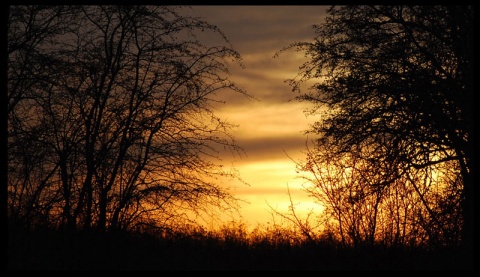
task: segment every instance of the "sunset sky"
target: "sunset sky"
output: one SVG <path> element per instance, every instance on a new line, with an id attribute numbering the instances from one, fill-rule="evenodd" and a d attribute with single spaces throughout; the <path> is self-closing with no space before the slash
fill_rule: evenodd
<path id="1" fill-rule="evenodd" d="M 190 15 L 199 17 L 216 26 L 227 36 L 234 48 L 241 54 L 245 68 L 231 66 L 231 80 L 259 100 L 248 99 L 235 96 L 225 99 L 226 103 L 218 108 L 218 116 L 238 126 L 233 133 L 237 143 L 245 148 L 246 156 L 241 158 L 229 156 L 223 157 L 226 164 L 233 163 L 240 175 L 249 186 L 239 183 L 234 193 L 238 197 L 250 203 L 242 205 L 243 221 L 250 226 L 261 224 L 273 223 L 272 212 L 269 205 L 282 212 L 286 212 L 289 206 L 288 187 L 299 212 L 319 207 L 312 198 L 307 197 L 302 188 L 303 181 L 296 172 L 294 160 L 303 159 L 307 136 L 303 133 L 315 119 L 305 115 L 303 111 L 308 108 L 308 104 L 292 100 L 295 96 L 285 79 L 294 77 L 298 72 L 298 67 L 305 61 L 302 53 L 291 51 L 285 53 L 274 59 L 274 54 L 282 48 L 294 42 L 313 40 L 314 32 L 311 26 L 323 22 L 327 6 L 292 6 L 192 6 L 191 10 L 183 11 Z M 279 223 L 280 218 L 275 217 L 275 223 Z"/>

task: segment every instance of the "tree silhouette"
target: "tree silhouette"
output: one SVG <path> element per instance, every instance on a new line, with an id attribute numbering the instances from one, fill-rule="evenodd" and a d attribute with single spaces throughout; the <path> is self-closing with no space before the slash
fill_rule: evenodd
<path id="1" fill-rule="evenodd" d="M 236 173 L 225 170 L 215 160 L 218 156 L 218 145 L 240 153 L 241 149 L 230 134 L 232 125 L 215 116 L 213 106 L 215 94 L 230 91 L 248 95 L 228 80 L 228 64 L 232 61 L 240 64 L 240 55 L 229 45 L 228 41 L 218 28 L 199 19 L 181 16 L 176 6 L 10 6 L 8 24 L 8 87 L 9 91 L 8 122 L 8 215 L 13 219 L 32 224 L 40 223 L 60 227 L 106 230 L 130 229 L 143 224 L 161 225 L 187 219 L 185 211 L 200 213 L 212 207 L 235 208 L 235 198 L 214 180 L 223 176 L 238 177 Z M 226 46 L 202 44 L 195 36 L 196 31 L 212 32 L 224 40 Z"/>
<path id="2" fill-rule="evenodd" d="M 439 229 L 443 234 L 457 223 L 462 222 L 462 234 L 459 238 L 470 260 L 473 252 L 473 50 L 473 6 L 334 6 L 329 9 L 325 24 L 313 25 L 316 34 L 313 42 L 297 42 L 281 50 L 279 54 L 287 50 L 304 51 L 310 59 L 300 67 L 300 73 L 289 81 L 294 91 L 302 93 L 296 99 L 316 104 L 310 113 L 320 115 L 320 120 L 308 131 L 319 136 L 301 169 L 314 172 L 317 177 L 333 176 L 323 172 L 325 164 L 337 163 L 335 169 L 345 173 L 360 162 L 366 167 L 359 171 L 361 176 L 351 176 L 350 187 L 361 180 L 369 181 L 358 186 L 358 192 L 374 197 L 380 194 L 406 192 L 412 188 L 423 207 L 421 212 L 406 217 L 412 224 L 417 220 L 431 240 L 437 235 L 430 233 L 441 224 L 448 224 Z M 318 81 L 306 92 L 300 91 L 301 84 L 309 80 Z M 324 179 L 316 183 L 327 184 L 324 189 L 331 190 L 340 183 L 328 182 Z M 429 195 L 433 186 L 441 186 L 436 193 Z M 392 196 L 390 201 L 401 201 L 403 196 Z M 325 199 L 333 205 L 337 200 Z M 461 218 L 457 216 L 457 209 L 461 209 Z M 350 192 L 341 192 L 343 198 Z"/>
<path id="3" fill-rule="evenodd" d="M 459 170 L 453 162 L 446 164 L 444 168 L 432 167 L 419 169 L 405 168 L 362 156 L 356 151 L 341 156 L 309 149 L 306 162 L 298 163 L 299 169 L 312 174 L 304 177 L 313 185 L 304 187 L 310 195 L 322 203 L 325 209 L 322 215 L 325 227 L 325 233 L 331 234 L 345 246 L 371 246 L 375 244 L 390 246 L 410 246 L 408 247 L 454 245 L 458 244 L 461 218 L 459 211 L 460 195 L 461 189 L 457 178 Z"/>

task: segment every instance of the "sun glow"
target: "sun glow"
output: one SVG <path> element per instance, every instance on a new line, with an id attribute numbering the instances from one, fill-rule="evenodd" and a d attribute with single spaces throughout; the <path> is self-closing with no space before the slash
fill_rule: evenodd
<path id="1" fill-rule="evenodd" d="M 237 168 L 245 181 L 250 186 L 238 186 L 234 193 L 240 199 L 246 202 L 241 205 L 242 220 L 250 229 L 258 225 L 268 225 L 282 220 L 280 216 L 275 214 L 278 212 L 287 215 L 290 210 L 290 206 L 293 205 L 297 214 L 304 218 L 310 211 L 320 212 L 321 206 L 308 196 L 303 189 L 305 180 L 301 179 L 296 171 L 296 167 L 295 163 L 288 159 L 265 160 L 240 164 Z"/>

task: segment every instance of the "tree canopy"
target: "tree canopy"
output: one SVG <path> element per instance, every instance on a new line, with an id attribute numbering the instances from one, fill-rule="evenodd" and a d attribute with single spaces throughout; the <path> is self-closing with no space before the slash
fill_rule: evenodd
<path id="1" fill-rule="evenodd" d="M 314 26 L 315 36 L 313 41 L 297 42 L 279 51 L 295 50 L 304 52 L 308 61 L 301 66 L 298 75 L 288 81 L 298 94 L 296 99 L 316 104 L 308 112 L 320 118 L 307 132 L 317 136 L 312 149 L 308 149 L 307 160 L 299 165 L 302 170 L 313 174 L 311 193 L 322 191 L 323 202 L 330 205 L 340 227 L 347 220 L 353 220 L 350 231 L 358 234 L 360 222 L 369 223 L 367 230 L 379 233 L 381 224 L 375 216 L 393 205 L 384 201 L 399 201 L 409 194 L 416 199 L 410 204 L 404 202 L 395 204 L 396 212 L 404 210 L 404 223 L 425 225 L 418 230 L 430 241 L 441 236 L 443 241 L 449 230 L 466 248 L 473 249 L 473 198 L 474 144 L 473 107 L 473 20 L 473 6 L 376 6 L 352 5 L 329 8 L 325 22 Z M 355 201 L 374 201 L 361 207 L 372 209 L 370 220 L 343 216 L 353 213 Z M 420 202 L 422 209 L 410 214 L 406 211 Z M 303 82 L 316 81 L 307 91 L 301 90 Z M 454 229 L 459 223 L 462 227 L 462 235 Z"/>
<path id="2" fill-rule="evenodd" d="M 218 180 L 224 176 L 234 178 L 239 177 L 218 163 L 218 151 L 224 147 L 242 153 L 230 132 L 233 125 L 215 116 L 213 104 L 217 93 L 246 93 L 229 80 L 229 63 L 241 64 L 241 58 L 218 28 L 200 19 L 182 16 L 174 6 L 9 6 L 8 21 L 8 214 L 11 219 L 24 222 L 28 225 L 43 224 L 74 229 L 123 230 L 149 225 L 164 226 L 193 218 L 186 216 L 188 211 L 194 214 L 208 212 L 211 208 L 236 209 L 236 200 Z M 197 39 L 195 32 L 215 33 L 224 41 L 223 45 L 209 45 Z"/>

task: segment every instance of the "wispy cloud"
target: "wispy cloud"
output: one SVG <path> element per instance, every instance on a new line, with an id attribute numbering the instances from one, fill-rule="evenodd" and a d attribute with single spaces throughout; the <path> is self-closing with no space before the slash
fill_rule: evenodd
<path id="1" fill-rule="evenodd" d="M 191 15 L 199 17 L 216 26 L 224 33 L 237 51 L 241 54 L 245 68 L 232 66 L 230 79 L 258 100 L 253 100 L 231 94 L 225 94 L 223 100 L 227 103 L 218 107 L 218 116 L 238 126 L 233 133 L 239 145 L 244 147 L 247 156 L 236 161 L 239 172 L 244 180 L 252 185 L 246 188 L 238 188 L 237 195 L 252 203 L 243 207 L 245 220 L 251 217 L 257 222 L 267 221 L 271 219 L 266 201 L 274 207 L 277 201 L 283 208 L 288 207 L 287 184 L 293 185 L 292 192 L 306 203 L 306 195 L 300 193 L 300 181 L 295 171 L 295 165 L 291 158 L 302 158 L 307 138 L 303 133 L 315 119 L 305 117 L 303 111 L 310 106 L 302 102 L 292 101 L 295 95 L 284 80 L 295 77 L 300 65 L 305 62 L 303 54 L 295 52 L 286 52 L 278 58 L 273 57 L 276 52 L 295 42 L 313 40 L 314 32 L 311 26 L 323 22 L 327 6 L 194 6 L 187 12 Z M 204 35 L 203 39 L 209 39 Z"/>

